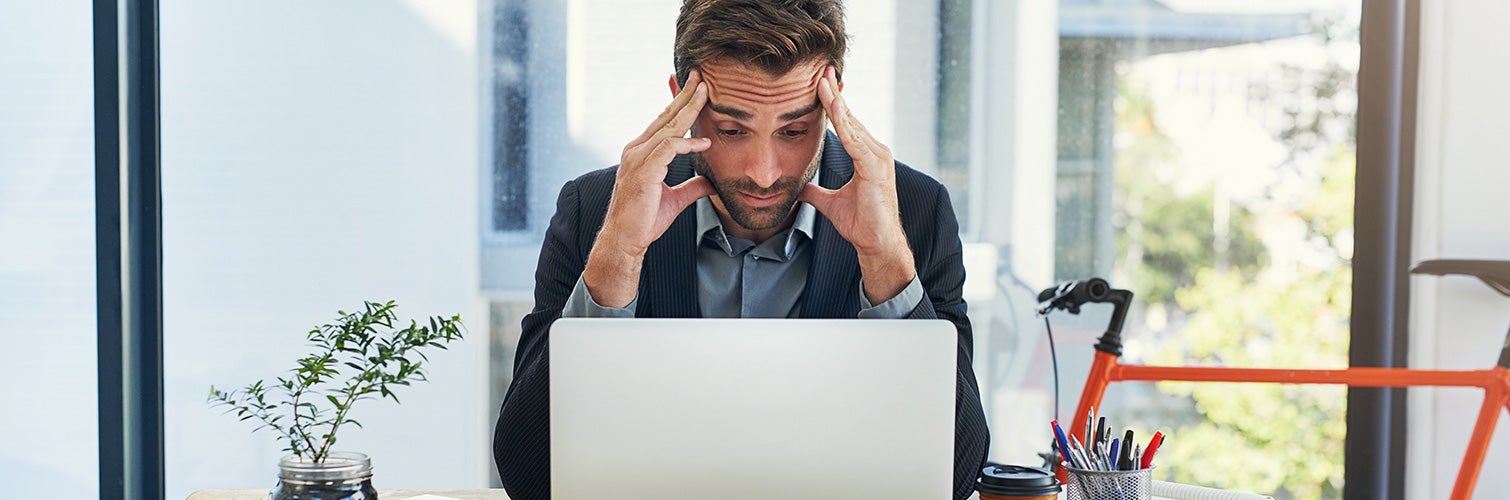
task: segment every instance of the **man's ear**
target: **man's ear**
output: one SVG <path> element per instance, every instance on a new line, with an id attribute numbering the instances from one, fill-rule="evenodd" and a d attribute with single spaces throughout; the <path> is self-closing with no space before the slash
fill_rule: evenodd
<path id="1" fill-rule="evenodd" d="M 674 98 L 679 94 L 681 90 L 681 86 L 678 82 L 676 73 L 672 73 L 668 78 L 668 86 L 671 92 L 671 97 Z"/>

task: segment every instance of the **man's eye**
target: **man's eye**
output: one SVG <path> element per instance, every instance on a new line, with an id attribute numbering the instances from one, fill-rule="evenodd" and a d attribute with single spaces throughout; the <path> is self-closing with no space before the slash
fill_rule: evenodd
<path id="1" fill-rule="evenodd" d="M 718 133 L 725 136 L 732 137 L 737 136 L 742 134 L 743 132 L 742 130 L 734 129 L 719 129 Z"/>
<path id="2" fill-rule="evenodd" d="M 783 133 L 786 137 L 793 138 L 805 136 L 809 132 L 806 130 L 784 130 Z"/>

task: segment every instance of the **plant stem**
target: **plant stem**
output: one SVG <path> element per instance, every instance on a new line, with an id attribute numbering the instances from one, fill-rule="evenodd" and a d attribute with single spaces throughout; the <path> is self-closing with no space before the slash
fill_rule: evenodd
<path id="1" fill-rule="evenodd" d="M 315 451 L 315 447 L 305 427 L 300 424 L 299 403 L 300 398 L 307 387 L 302 376 L 300 379 L 297 389 L 292 396 L 292 408 L 294 415 L 294 422 L 290 429 L 293 435 L 304 440 L 306 445 L 311 452 Z M 294 447 L 294 452 L 296 456 L 303 457 L 298 448 Z M 314 461 L 318 462 L 317 457 L 311 457 Z"/>
<path id="2" fill-rule="evenodd" d="M 328 456 L 330 446 L 333 444 L 334 437 L 347 412 L 351 407 L 355 400 L 356 395 L 361 391 L 353 390 L 346 393 L 347 398 L 337 409 L 336 415 L 332 425 L 330 434 L 331 438 L 325 440 L 324 444 L 319 453 L 320 460 Z M 363 375 L 367 372 L 364 370 Z"/>

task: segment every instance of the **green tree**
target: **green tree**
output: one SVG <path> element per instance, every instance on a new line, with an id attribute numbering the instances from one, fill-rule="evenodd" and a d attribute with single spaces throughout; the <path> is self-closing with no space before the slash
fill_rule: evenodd
<path id="1" fill-rule="evenodd" d="M 1117 150 L 1118 224 L 1123 230 L 1120 275 L 1137 294 L 1143 316 L 1155 310 L 1170 318 L 1162 331 L 1136 332 L 1154 339 L 1145 360 L 1151 364 L 1318 368 L 1339 368 L 1347 365 L 1354 157 L 1350 111 L 1336 103 L 1347 100 L 1351 74 L 1334 65 L 1320 71 L 1294 72 L 1295 87 L 1287 90 L 1311 105 L 1289 110 L 1290 125 L 1275 138 L 1287 146 L 1290 155 L 1275 168 L 1291 172 L 1290 195 L 1232 202 L 1225 242 L 1218 243 L 1212 187 L 1180 196 L 1158 170 L 1178 161 L 1179 151 L 1157 126 L 1155 102 L 1128 85 L 1121 85 L 1116 128 L 1123 137 Z M 1159 476 L 1182 482 L 1275 494 L 1281 498 L 1334 498 L 1341 495 L 1345 429 L 1345 389 L 1335 386 L 1257 384 L 1159 383 L 1158 391 L 1187 400 L 1202 417 L 1177 429 L 1160 428 L 1171 436 L 1160 454 Z M 1266 243 L 1264 232 L 1302 226 L 1303 237 Z M 1163 418 L 1162 425 L 1190 421 L 1182 418 Z"/>
<path id="2" fill-rule="evenodd" d="M 1167 383 L 1157 384 L 1161 392 L 1190 397 L 1205 420 L 1192 428 L 1178 429 L 1166 450 L 1167 463 L 1201 465 L 1171 469 L 1176 481 L 1282 494 L 1296 498 L 1333 498 L 1341 495 L 1345 425 L 1345 389 L 1339 386 L 1261 384 Z M 1223 273 L 1210 269 L 1199 271 L 1194 283 L 1175 292 L 1180 310 L 1191 311 L 1188 322 L 1150 358 L 1150 363 L 1163 364 L 1314 368 L 1338 368 L 1347 366 L 1351 281 L 1346 245 L 1331 244 L 1328 237 L 1326 246 L 1336 252 L 1329 266 L 1319 268 L 1269 269 L 1248 280 L 1236 268 Z M 1352 209 L 1338 200 L 1351 200 L 1353 153 L 1341 149 L 1324 167 L 1332 173 L 1294 214 L 1315 227 L 1334 227 L 1347 232 Z"/>

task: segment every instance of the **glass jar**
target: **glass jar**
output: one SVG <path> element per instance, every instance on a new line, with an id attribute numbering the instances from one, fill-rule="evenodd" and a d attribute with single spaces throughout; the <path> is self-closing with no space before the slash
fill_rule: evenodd
<path id="1" fill-rule="evenodd" d="M 331 452 L 323 462 L 314 462 L 292 455 L 284 457 L 280 462 L 279 483 L 269 496 L 270 500 L 374 500 L 379 497 L 371 482 L 372 470 L 370 458 L 365 454 L 349 452 Z"/>

